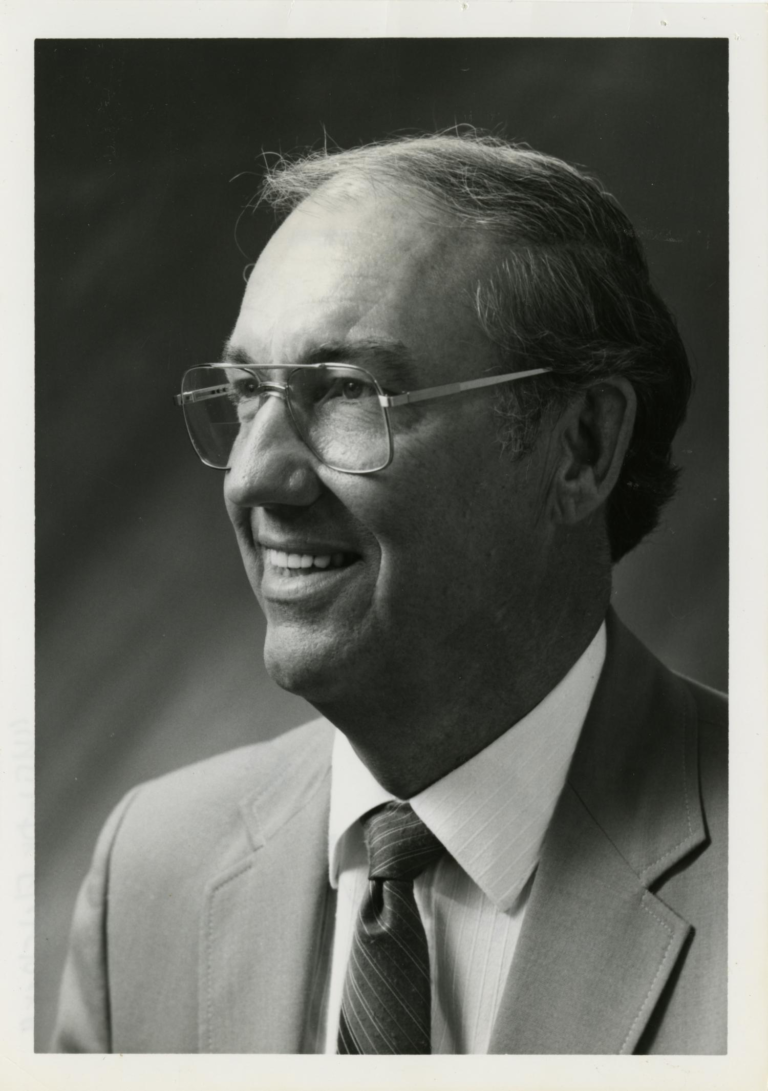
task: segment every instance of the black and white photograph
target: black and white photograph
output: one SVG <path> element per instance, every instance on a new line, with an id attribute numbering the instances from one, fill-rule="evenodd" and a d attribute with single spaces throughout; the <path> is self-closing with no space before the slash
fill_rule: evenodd
<path id="1" fill-rule="evenodd" d="M 38 704 L 38 944 L 41 1024 L 86 843 L 111 811 L 77 905 L 51 1048 L 62 1052 L 719 1053 L 726 1051 L 726 767 L 727 445 L 727 49 L 725 41 L 382 42 L 40 41 L 37 48 Z"/>
<path id="2" fill-rule="evenodd" d="M 36 36 L 34 43 L 35 712 L 34 1051 L 37 1055 L 314 1055 L 367 1057 L 444 1056 L 721 1058 L 734 1050 L 729 1007 L 729 774 L 729 427 L 732 264 L 729 89 L 735 58 L 727 36 L 183 36 Z"/>

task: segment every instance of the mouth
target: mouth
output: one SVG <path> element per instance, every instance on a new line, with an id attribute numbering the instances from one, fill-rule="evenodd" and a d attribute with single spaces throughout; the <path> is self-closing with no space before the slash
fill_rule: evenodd
<path id="1" fill-rule="evenodd" d="M 361 554 L 350 550 L 332 548 L 328 545 L 305 543 L 303 549 L 297 545 L 292 549 L 278 549 L 261 542 L 260 547 L 262 566 L 260 589 L 263 600 L 275 606 L 281 605 L 287 609 L 301 608 L 326 611 L 338 597 L 348 594 L 351 588 L 357 585 L 366 568 Z"/>
<path id="2" fill-rule="evenodd" d="M 283 578 L 300 578 L 335 570 L 347 568 L 361 559 L 360 555 L 349 551 L 317 552 L 290 552 L 263 546 L 263 554 L 266 566 Z"/>

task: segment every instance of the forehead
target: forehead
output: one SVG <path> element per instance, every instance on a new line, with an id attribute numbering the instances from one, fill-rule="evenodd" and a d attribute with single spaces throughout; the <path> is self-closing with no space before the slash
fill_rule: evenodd
<path id="1" fill-rule="evenodd" d="M 277 364 L 298 362 L 324 344 L 350 340 L 399 344 L 423 365 L 450 346 L 456 350 L 475 351 L 485 342 L 472 306 L 472 289 L 485 246 L 476 236 L 462 230 L 446 215 L 405 194 L 367 192 L 354 195 L 322 192 L 302 203 L 279 228 L 263 252 L 249 280 L 238 321 L 229 343 L 237 350 L 243 350 L 257 362 Z"/>
<path id="2" fill-rule="evenodd" d="M 412 191 L 377 190 L 369 187 L 352 192 L 325 187 L 302 202 L 288 217 L 271 238 L 254 270 L 256 284 L 261 276 L 270 277 L 289 267 L 293 276 L 308 259 L 316 268 L 316 276 L 325 270 L 329 276 L 371 275 L 384 263 L 390 273 L 415 275 L 437 261 L 446 268 L 456 261 L 458 249 L 466 248 L 469 237 L 445 212 L 431 208 Z"/>

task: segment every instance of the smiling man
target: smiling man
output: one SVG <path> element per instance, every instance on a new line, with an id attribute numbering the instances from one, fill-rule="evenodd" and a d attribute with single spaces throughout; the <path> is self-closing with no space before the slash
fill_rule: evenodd
<path id="1" fill-rule="evenodd" d="M 284 164 L 267 179 L 263 197 L 288 213 L 253 270 L 222 362 L 189 369 L 179 395 L 193 444 L 204 463 L 225 471 L 224 494 L 249 579 L 267 620 L 265 663 L 275 682 L 310 701 L 322 717 L 276 740 L 214 759 L 133 790 L 106 825 L 77 908 L 54 1049 L 120 1052 L 563 1053 L 713 1053 L 725 1050 L 725 705 L 722 697 L 670 673 L 624 629 L 609 609 L 612 565 L 652 529 L 675 484 L 670 447 L 691 390 L 686 355 L 671 316 L 651 286 L 639 243 L 625 215 L 598 183 L 561 161 L 490 138 L 441 136 L 398 141 Z"/>

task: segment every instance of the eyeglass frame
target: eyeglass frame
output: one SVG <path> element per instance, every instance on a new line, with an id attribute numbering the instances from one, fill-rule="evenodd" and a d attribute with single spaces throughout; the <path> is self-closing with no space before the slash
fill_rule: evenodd
<path id="1" fill-rule="evenodd" d="M 341 361 L 328 361 L 319 363 L 278 366 L 244 364 L 224 362 L 195 365 L 184 372 L 181 384 L 190 373 L 203 368 L 227 368 L 251 374 L 261 383 L 260 393 L 281 398 L 287 405 L 291 419 L 299 439 L 324 466 L 337 472 L 356 475 L 366 475 L 380 472 L 390 465 L 394 457 L 394 441 L 389 414 L 390 409 L 403 405 L 434 400 L 452 395 L 511 382 L 551 372 L 553 368 L 539 368 L 418 389 L 391 395 L 385 394 L 375 376 L 359 365 Z M 389 455 L 386 462 L 376 468 L 358 470 L 335 467 L 329 464 L 303 435 L 294 412 L 289 392 L 291 376 L 296 372 L 312 369 L 316 370 L 331 367 L 340 367 L 359 372 L 369 380 L 376 391 L 378 402 L 384 411 Z M 228 388 L 218 386 L 174 394 L 174 403 L 183 409 L 187 404 L 220 396 Z M 196 445 L 185 413 L 185 422 L 193 448 L 203 464 L 226 473 L 231 467 L 216 466 L 201 455 Z M 285 383 L 264 382 L 258 373 L 267 371 L 287 371 Z"/>

